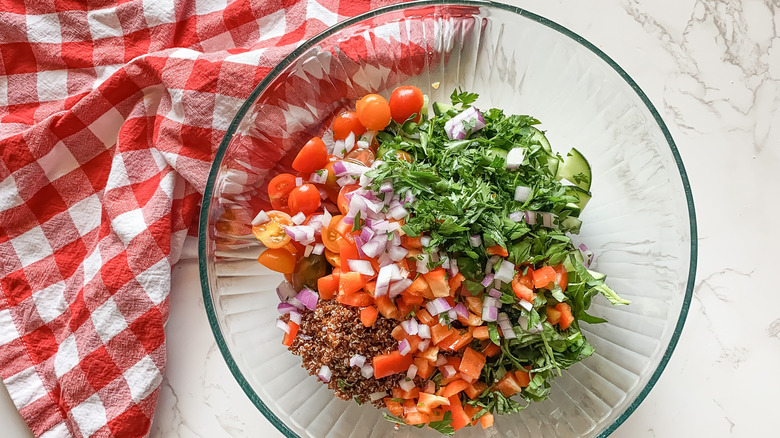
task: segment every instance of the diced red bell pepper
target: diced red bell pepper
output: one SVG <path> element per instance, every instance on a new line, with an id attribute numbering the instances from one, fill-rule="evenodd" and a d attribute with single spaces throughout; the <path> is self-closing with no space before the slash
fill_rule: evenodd
<path id="1" fill-rule="evenodd" d="M 556 277 L 556 273 L 554 269 L 550 266 L 546 266 L 539 269 L 533 271 L 534 287 L 538 289 L 542 288 L 546 288 L 554 281 Z"/>
<path id="2" fill-rule="evenodd" d="M 343 294 L 337 294 L 336 301 L 342 304 L 355 307 L 364 307 L 369 306 L 373 304 L 373 298 L 370 293 L 364 292 L 357 292 L 345 295 Z"/>
<path id="3" fill-rule="evenodd" d="M 458 370 L 463 374 L 476 380 L 480 377 L 482 370 L 486 363 L 486 356 L 468 347 L 467 347 L 464 352 Z"/>
<path id="4" fill-rule="evenodd" d="M 460 392 L 465 390 L 469 385 L 469 383 L 462 379 L 458 379 L 451 382 L 446 386 L 442 392 L 441 396 L 445 398 L 449 398 L 454 395 L 458 394 Z M 463 362 L 461 362 L 462 367 Z"/>
<path id="5" fill-rule="evenodd" d="M 288 322 L 289 329 L 289 333 L 285 333 L 282 344 L 286 346 L 291 346 L 293 341 L 297 335 L 299 329 L 299 325 L 292 321 Z"/>
<path id="6" fill-rule="evenodd" d="M 427 393 L 421 392 L 418 399 L 417 404 L 417 411 L 426 414 L 431 414 L 433 409 L 443 405 L 448 406 L 450 405 L 450 401 L 445 397 Z"/>
<path id="7" fill-rule="evenodd" d="M 360 318 L 364 326 L 368 327 L 372 327 L 376 321 L 378 314 L 378 310 L 373 306 L 369 306 L 361 309 Z"/>
<path id="8" fill-rule="evenodd" d="M 339 278 L 339 291 L 338 291 L 340 295 L 346 295 L 354 293 L 360 291 L 365 286 L 367 282 L 364 276 L 356 272 L 343 272 Z"/>
<path id="9" fill-rule="evenodd" d="M 502 257 L 508 257 L 508 250 L 500 245 L 496 245 L 486 248 L 486 253 L 489 255 L 498 255 Z"/>
<path id="10" fill-rule="evenodd" d="M 339 284 L 340 274 L 329 274 L 329 275 L 318 278 L 318 291 L 321 298 L 325 300 L 329 300 L 333 298 L 337 293 L 339 288 Z"/>
<path id="11" fill-rule="evenodd" d="M 461 402 L 458 395 L 455 395 L 449 398 L 450 404 L 450 411 L 452 415 L 452 420 L 451 425 L 456 431 L 464 427 L 470 423 L 471 419 L 468 415 L 464 410 Z"/>
<path id="12" fill-rule="evenodd" d="M 568 328 L 574 320 L 572 313 L 571 307 L 566 303 L 560 303 L 555 306 L 556 311 L 560 312 L 560 317 L 558 323 L 559 327 L 564 330 Z"/>
<path id="13" fill-rule="evenodd" d="M 450 294 L 450 290 L 448 282 L 446 278 L 446 271 L 440 266 L 422 275 L 428 284 L 434 297 L 448 297 Z"/>
<path id="14" fill-rule="evenodd" d="M 407 371 L 409 367 L 413 362 L 413 356 L 409 354 L 405 356 L 401 355 L 399 351 L 393 351 L 388 354 L 374 356 L 373 361 L 374 377 L 378 379 L 384 377 L 394 374 Z"/>
<path id="15" fill-rule="evenodd" d="M 511 372 L 507 372 L 503 378 L 499 380 L 496 384 L 496 388 L 506 397 L 510 397 L 515 394 L 516 394 L 522 390 L 522 388 L 517 380 L 515 373 Z"/>

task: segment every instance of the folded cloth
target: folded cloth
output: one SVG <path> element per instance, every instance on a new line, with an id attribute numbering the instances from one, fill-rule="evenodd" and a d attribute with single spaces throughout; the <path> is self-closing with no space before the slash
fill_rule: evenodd
<path id="1" fill-rule="evenodd" d="M 167 318 L 171 267 L 179 258 L 183 242 L 195 221 L 213 155 L 236 110 L 261 78 L 300 43 L 342 19 L 397 0 L 282 0 L 98 1 L 56 0 L 6 2 L 0 18 L 0 375 L 22 416 L 36 436 L 73 437 L 135 437 L 148 435 L 165 367 L 164 324 Z"/>

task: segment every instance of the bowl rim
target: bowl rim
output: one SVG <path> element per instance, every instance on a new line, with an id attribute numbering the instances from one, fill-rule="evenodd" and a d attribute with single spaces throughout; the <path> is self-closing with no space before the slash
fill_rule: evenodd
<path id="1" fill-rule="evenodd" d="M 249 95 L 239 109 L 228 128 L 216 152 L 207 180 L 199 218 L 198 235 L 198 262 L 203 301 L 211 329 L 221 353 L 230 371 L 244 392 L 261 413 L 286 437 L 301 438 L 290 427 L 268 408 L 252 387 L 239 368 L 229 349 L 218 323 L 208 281 L 206 242 L 208 214 L 217 173 L 229 143 L 246 113 L 262 92 L 300 55 L 334 33 L 351 25 L 385 13 L 414 7 L 444 5 L 486 7 L 492 7 L 511 12 L 541 24 L 570 38 L 592 52 L 618 73 L 621 78 L 627 82 L 647 108 L 663 133 L 678 169 L 685 193 L 689 220 L 690 244 L 690 257 L 685 294 L 672 336 L 661 360 L 645 385 L 633 401 L 609 426 L 599 433 L 598 438 L 608 437 L 635 411 L 658 381 L 679 341 L 690 306 L 695 280 L 698 255 L 696 215 L 690 183 L 678 149 L 662 117 L 645 93 L 627 72 L 604 52 L 581 36 L 556 22 L 519 7 L 488 0 L 418 0 L 381 7 L 339 22 L 306 41 L 289 54 L 265 76 Z"/>

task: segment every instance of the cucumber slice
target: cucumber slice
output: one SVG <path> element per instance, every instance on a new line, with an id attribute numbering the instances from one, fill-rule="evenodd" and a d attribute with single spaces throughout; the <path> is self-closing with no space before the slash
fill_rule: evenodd
<path id="1" fill-rule="evenodd" d="M 569 254 L 563 261 L 564 266 L 568 272 L 573 272 L 576 270 L 575 263 L 582 264 L 584 260 L 582 254 L 579 250 L 572 250 Z"/>
<path id="2" fill-rule="evenodd" d="M 577 186 L 565 186 L 565 195 L 575 197 L 579 200 L 575 203 L 579 211 L 583 210 L 591 198 L 591 193 Z"/>
<path id="3" fill-rule="evenodd" d="M 448 112 L 454 109 L 454 106 L 446 104 L 439 102 L 435 102 L 432 104 L 432 108 L 436 116 L 439 116 Z"/>
<path id="4" fill-rule="evenodd" d="M 569 216 L 562 220 L 560 224 L 563 229 L 574 234 L 578 234 L 582 225 L 582 221 L 576 217 L 572 216 Z"/>
<path id="5" fill-rule="evenodd" d="M 505 150 L 498 148 L 490 148 L 485 151 L 485 155 L 489 158 L 487 159 L 493 160 L 497 157 L 501 158 L 504 162 L 505 164 L 507 160 L 507 156 L 508 152 Z"/>
<path id="6" fill-rule="evenodd" d="M 542 147 L 549 155 L 548 160 L 548 167 L 552 175 L 556 175 L 558 171 L 559 167 L 560 161 L 557 157 L 553 152 L 550 144 L 544 133 L 535 127 L 529 127 L 531 132 L 530 139 L 534 142 L 538 142 Z"/>
<path id="7" fill-rule="evenodd" d="M 589 192 L 591 185 L 591 168 L 588 162 L 585 158 L 576 148 L 572 148 L 564 160 L 562 165 L 558 168 L 558 172 L 556 178 L 561 179 L 566 179 L 584 190 Z"/>

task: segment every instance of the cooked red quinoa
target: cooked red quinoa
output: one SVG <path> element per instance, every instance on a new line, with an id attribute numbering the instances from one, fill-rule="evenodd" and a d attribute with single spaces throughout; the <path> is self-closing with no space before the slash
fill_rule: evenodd
<path id="1" fill-rule="evenodd" d="M 357 399 L 361 403 L 368 402 L 372 393 L 384 391 L 390 392 L 400 379 L 405 378 L 404 374 L 393 375 L 378 379 L 362 377 L 359 367 L 350 367 L 349 360 L 354 354 L 360 354 L 366 357 L 366 364 L 371 364 L 374 356 L 387 353 L 398 348 L 398 342 L 391 336 L 391 332 L 398 322 L 379 315 L 373 327 L 365 327 L 360 320 L 360 309 L 343 305 L 333 300 L 327 301 L 320 300 L 314 311 L 303 311 L 301 325 L 298 333 L 289 349 L 293 353 L 302 357 L 302 366 L 309 371 L 309 375 L 317 375 L 322 365 L 328 366 L 332 373 L 331 381 L 327 384 L 334 392 L 336 396 L 345 400 Z M 379 407 L 385 406 L 381 399 L 373 403 Z"/>

